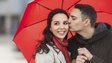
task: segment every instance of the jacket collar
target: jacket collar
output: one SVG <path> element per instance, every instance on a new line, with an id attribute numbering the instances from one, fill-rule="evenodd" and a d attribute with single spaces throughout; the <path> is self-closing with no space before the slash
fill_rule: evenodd
<path id="1" fill-rule="evenodd" d="M 53 60 L 58 61 L 61 63 L 66 63 L 66 61 L 63 54 L 62 53 L 59 49 L 58 50 L 56 46 L 50 47 L 52 46 L 48 46 L 51 50 L 53 52 L 53 56 L 56 58 Z"/>

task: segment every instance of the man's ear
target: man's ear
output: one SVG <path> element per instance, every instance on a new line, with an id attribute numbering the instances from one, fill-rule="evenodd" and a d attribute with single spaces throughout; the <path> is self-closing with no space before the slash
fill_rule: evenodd
<path id="1" fill-rule="evenodd" d="M 90 19 L 85 19 L 84 22 L 85 26 L 91 25 L 90 24 Z"/>

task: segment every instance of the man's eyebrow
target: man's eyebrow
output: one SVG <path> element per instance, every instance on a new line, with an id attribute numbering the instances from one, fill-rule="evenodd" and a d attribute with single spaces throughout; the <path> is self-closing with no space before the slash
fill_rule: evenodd
<path id="1" fill-rule="evenodd" d="M 76 16 L 70 15 L 71 17 L 75 17 Z"/>

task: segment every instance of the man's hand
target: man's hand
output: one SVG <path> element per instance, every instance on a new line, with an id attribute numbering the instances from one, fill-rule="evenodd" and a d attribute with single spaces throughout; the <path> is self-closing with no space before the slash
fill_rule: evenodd
<path id="1" fill-rule="evenodd" d="M 92 59 L 93 55 L 85 48 L 79 48 L 78 50 L 78 54 L 81 55 L 85 56 L 86 57 L 88 58 L 86 59 L 90 61 Z"/>
<path id="2" fill-rule="evenodd" d="M 77 58 L 72 60 L 72 63 L 85 63 L 85 62 L 87 59 L 88 58 L 83 55 L 78 55 Z"/>

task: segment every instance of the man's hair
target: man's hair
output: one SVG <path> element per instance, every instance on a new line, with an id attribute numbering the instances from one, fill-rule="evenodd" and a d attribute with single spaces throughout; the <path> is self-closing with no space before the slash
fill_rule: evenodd
<path id="1" fill-rule="evenodd" d="M 82 15 L 83 16 L 81 16 L 83 20 L 87 18 L 91 19 L 90 20 L 91 26 L 95 26 L 96 21 L 97 17 L 97 15 L 95 9 L 91 6 L 87 4 L 76 4 L 75 7 L 76 8 L 80 10 Z"/>

